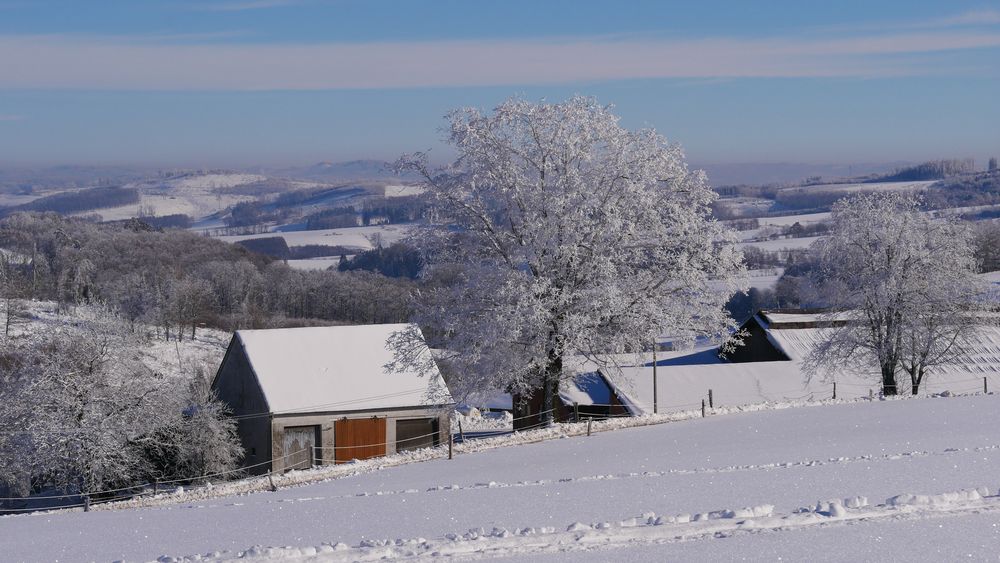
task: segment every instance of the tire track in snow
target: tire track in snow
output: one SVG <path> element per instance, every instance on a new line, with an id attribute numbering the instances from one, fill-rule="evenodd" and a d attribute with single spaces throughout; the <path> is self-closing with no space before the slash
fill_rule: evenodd
<path id="1" fill-rule="evenodd" d="M 774 514 L 772 505 L 672 516 L 659 516 L 649 513 L 617 522 L 571 523 L 563 531 L 551 527 L 535 528 L 495 528 L 489 531 L 479 528 L 463 533 L 452 533 L 436 539 L 414 538 L 377 540 L 367 539 L 353 547 L 341 542 L 302 547 L 269 547 L 255 546 L 240 552 L 216 552 L 176 558 L 167 556 L 158 559 L 165 563 L 188 561 L 253 561 L 277 559 L 292 561 L 371 561 L 387 559 L 434 560 L 444 557 L 457 560 L 536 555 L 548 553 L 619 549 L 639 545 L 666 544 L 684 541 L 705 541 L 752 533 L 788 533 L 817 526 L 860 524 L 877 521 L 958 516 L 971 513 L 1000 512 L 1000 495 L 990 495 L 986 486 L 936 495 L 903 494 L 888 498 L 883 504 L 871 506 L 863 496 L 826 501 L 785 514 Z"/>
<path id="2" fill-rule="evenodd" d="M 601 481 L 614 481 L 630 479 L 658 478 L 688 475 L 717 474 L 757 471 L 768 471 L 778 469 L 791 469 L 853 463 L 894 461 L 912 458 L 983 452 L 1000 450 L 1000 444 L 962 448 L 947 448 L 937 452 L 917 451 L 875 455 L 845 456 L 833 458 L 759 464 L 734 465 L 710 468 L 678 469 L 568 477 L 514 482 L 510 483 L 493 481 L 464 485 L 453 484 L 436 486 L 425 489 L 410 488 L 395 490 L 366 491 L 349 494 L 327 496 L 316 496 L 267 500 L 266 504 L 304 502 L 322 500 L 342 499 L 476 490 L 533 487 Z M 203 508 L 203 504 L 196 507 Z"/>

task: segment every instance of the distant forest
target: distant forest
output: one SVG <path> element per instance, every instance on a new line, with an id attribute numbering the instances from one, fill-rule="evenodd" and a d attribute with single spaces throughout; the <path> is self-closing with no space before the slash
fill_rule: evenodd
<path id="1" fill-rule="evenodd" d="M 53 300 L 66 309 L 82 304 L 102 304 L 133 326 L 140 323 L 158 327 L 165 338 L 181 338 L 204 325 L 227 330 L 338 323 L 361 324 L 403 322 L 410 317 L 410 295 L 416 284 L 407 278 L 391 278 L 368 271 L 300 271 L 250 250 L 190 232 L 178 230 L 158 231 L 138 220 L 113 224 L 97 224 L 52 213 L 40 214 L 18 213 L 0 220 L 0 258 L 0 293 L 6 296 Z"/>
<path id="2" fill-rule="evenodd" d="M 97 187 L 76 191 L 59 193 L 43 197 L 18 206 L 0 209 L 0 217 L 22 211 L 48 211 L 63 214 L 68 214 L 135 204 L 139 203 L 140 197 L 137 188 L 114 187 Z"/>

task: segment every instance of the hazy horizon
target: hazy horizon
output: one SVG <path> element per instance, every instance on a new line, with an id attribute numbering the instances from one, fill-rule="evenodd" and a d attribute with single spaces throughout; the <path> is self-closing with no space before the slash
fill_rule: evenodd
<path id="1" fill-rule="evenodd" d="M 489 109 L 510 96 L 558 101 L 580 93 L 614 105 L 627 128 L 651 127 L 683 146 L 693 163 L 816 163 L 913 162 L 942 158 L 974 158 L 980 162 L 1000 151 L 1000 67 L 1000 9 L 995 2 L 845 2 L 829 7 L 786 1 L 757 5 L 723 1 L 683 4 L 636 2 L 610 8 L 601 2 L 512 2 L 499 6 L 446 1 L 432 4 L 310 0 L 180 2 L 161 0 L 133 4 L 44 0 L 29 3 L 0 0 L 0 121 L 0 166 L 34 166 L 60 163 L 206 167 L 299 166 L 323 160 L 392 159 L 405 152 L 430 149 L 438 156 L 445 151 L 438 131 L 448 110 L 466 105 Z"/>

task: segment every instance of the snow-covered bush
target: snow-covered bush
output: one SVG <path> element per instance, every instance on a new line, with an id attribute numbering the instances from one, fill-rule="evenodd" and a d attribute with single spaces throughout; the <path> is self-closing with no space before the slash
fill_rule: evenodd
<path id="1" fill-rule="evenodd" d="M 0 426 L 0 482 L 23 495 L 33 489 L 53 488 L 73 493 L 88 494 L 145 483 L 154 478 L 192 478 L 209 471 L 231 469 L 241 454 L 231 423 L 223 420 L 221 409 L 199 386 L 154 372 L 141 361 L 141 336 L 106 314 L 93 319 L 69 318 L 58 330 L 4 339 L 0 356 Z"/>

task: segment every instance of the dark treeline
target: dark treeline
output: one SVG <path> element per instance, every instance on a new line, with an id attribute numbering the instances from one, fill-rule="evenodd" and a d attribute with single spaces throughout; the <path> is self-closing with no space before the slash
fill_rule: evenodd
<path id="1" fill-rule="evenodd" d="M 383 224 L 393 224 L 413 222 L 422 218 L 428 207 L 427 198 L 421 195 L 407 196 L 366 201 L 361 210 L 362 225 Z"/>
<path id="2" fill-rule="evenodd" d="M 96 187 L 78 191 L 59 193 L 43 197 L 21 205 L 0 210 L 0 215 L 7 215 L 21 211 L 48 211 L 65 214 L 136 204 L 140 200 L 137 188 L 111 187 Z"/>
<path id="3" fill-rule="evenodd" d="M 172 228 L 185 229 L 190 227 L 193 223 L 191 217 L 185 214 L 171 214 L 160 216 L 140 216 L 139 219 L 156 229 L 165 229 Z"/>
<path id="4" fill-rule="evenodd" d="M 357 248 L 350 248 L 337 245 L 306 245 L 289 247 L 283 236 L 274 236 L 243 240 L 235 243 L 256 253 L 280 260 L 301 259 L 309 259 L 323 257 L 336 257 L 357 252 Z"/>
<path id="5" fill-rule="evenodd" d="M 990 172 L 986 172 L 946 179 L 931 185 L 924 195 L 924 203 L 928 208 L 937 209 L 949 207 L 988 205 L 1000 204 L 1000 169 Z"/>
<path id="6" fill-rule="evenodd" d="M 358 206 L 344 206 L 327 209 L 308 215 L 306 219 L 306 230 L 316 230 L 385 224 L 409 223 L 421 219 L 427 208 L 426 198 L 417 195 L 366 201 Z"/>
<path id="7" fill-rule="evenodd" d="M 423 265 L 423 261 L 418 251 L 414 248 L 403 243 L 397 243 L 384 248 L 380 246 L 374 249 L 357 254 L 349 260 L 343 259 L 338 267 L 339 271 L 363 270 L 380 273 L 388 277 L 417 279 Z"/>
<path id="8" fill-rule="evenodd" d="M 975 242 L 976 248 L 975 252 L 978 264 L 981 272 L 987 272 L 1000 271 L 1000 222 L 992 221 L 977 223 Z"/>
<path id="9" fill-rule="evenodd" d="M 875 176 L 865 181 L 871 182 L 921 181 L 942 179 L 962 174 L 975 172 L 974 159 L 946 159 L 944 160 L 931 161 L 916 165 L 897 169 L 891 173 Z"/>
<path id="10" fill-rule="evenodd" d="M 817 306 L 822 304 L 806 297 L 807 293 L 814 297 L 808 290 L 807 276 L 815 266 L 815 261 L 806 254 L 799 254 L 797 261 L 789 265 L 773 288 L 761 288 L 751 287 L 747 293 L 737 293 L 727 302 L 726 307 L 732 317 L 738 322 L 742 323 L 761 309 L 792 308 L 807 306 Z"/>
<path id="11" fill-rule="evenodd" d="M 370 272 L 299 271 L 241 247 L 184 231 L 157 232 L 138 221 L 112 225 L 100 225 L 49 214 L 21 214 L 0 220 L 0 247 L 5 249 L 0 278 L 4 281 L 3 294 L 29 298 L 54 300 L 67 309 L 79 304 L 102 304 L 133 326 L 138 323 L 159 327 L 166 338 L 180 338 L 204 325 L 228 330 L 341 322 L 357 324 L 403 322 L 410 316 L 409 297 L 415 283 L 406 279 L 394 279 Z"/>
<path id="12" fill-rule="evenodd" d="M 336 207 L 327 209 L 308 215 L 305 219 L 305 226 L 306 230 L 319 230 L 352 227 L 359 226 L 360 221 L 358 212 L 352 207 Z"/>
<path id="13" fill-rule="evenodd" d="M 288 209 L 274 209 L 259 201 L 240 202 L 231 208 L 230 213 L 225 219 L 226 225 L 230 227 L 244 227 L 261 225 L 268 222 L 275 222 L 280 221 L 288 217 L 289 213 Z"/>

